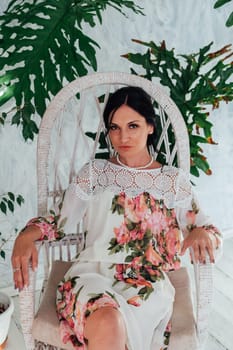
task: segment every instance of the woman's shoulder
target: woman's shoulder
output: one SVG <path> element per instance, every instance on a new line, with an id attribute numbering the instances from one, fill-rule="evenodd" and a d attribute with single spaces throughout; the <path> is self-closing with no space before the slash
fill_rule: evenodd
<path id="1" fill-rule="evenodd" d="M 108 163 L 109 162 L 105 159 L 94 159 L 87 162 L 84 164 L 82 166 L 78 172 L 77 176 L 80 176 L 84 174 L 87 174 L 94 171 L 100 171 L 104 169 Z"/>
<path id="2" fill-rule="evenodd" d="M 180 205 L 183 202 L 189 201 L 192 196 L 192 185 L 190 179 L 190 175 L 186 171 L 181 168 L 173 166 L 163 166 L 163 168 L 162 173 L 163 173 L 165 177 L 163 182 L 167 184 L 167 185 L 174 194 L 175 198 L 176 206 L 179 202 Z"/>
<path id="3" fill-rule="evenodd" d="M 186 181 L 189 181 L 189 174 L 183 169 L 182 168 L 170 165 L 163 165 L 161 168 L 161 173 L 165 173 L 163 174 L 177 177 L 181 177 L 188 180 Z"/>

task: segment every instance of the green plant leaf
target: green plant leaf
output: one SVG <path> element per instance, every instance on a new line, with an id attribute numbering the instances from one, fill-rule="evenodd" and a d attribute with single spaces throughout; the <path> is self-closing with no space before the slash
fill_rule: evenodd
<path id="1" fill-rule="evenodd" d="M 215 10 L 216 9 L 228 3 L 229 2 L 233 1 L 231 0 L 217 0 L 214 5 Z M 229 27 L 233 25 L 233 13 L 232 11 L 228 18 L 226 22 L 226 26 Z"/>
<path id="2" fill-rule="evenodd" d="M 121 55 L 132 63 L 140 67 L 140 75 L 150 80 L 157 78 L 161 84 L 169 88 L 171 97 L 177 105 L 181 112 L 186 123 L 190 141 L 191 165 L 190 173 L 199 177 L 199 169 L 210 176 L 211 172 L 210 167 L 204 154 L 201 148 L 201 144 L 216 144 L 212 138 L 212 129 L 213 125 L 209 120 L 209 113 L 206 106 L 211 106 L 213 109 L 218 108 L 223 101 L 228 102 L 233 100 L 233 83 L 231 79 L 233 75 L 233 66 L 230 60 L 233 55 L 231 45 L 227 45 L 215 52 L 210 52 L 212 44 L 212 42 L 202 48 L 196 53 L 176 55 L 174 49 L 168 50 L 164 41 L 159 45 L 151 41 L 147 42 L 143 42 L 134 38 L 132 41 L 147 48 L 144 53 L 140 47 L 139 52 L 133 53 L 129 53 Z M 174 140 L 174 135 L 169 130 L 169 139 L 173 144 Z M 139 74 L 132 66 L 130 69 L 133 74 Z M 164 162 L 160 158 L 159 161 Z"/>
<path id="3" fill-rule="evenodd" d="M 217 0 L 214 5 L 214 7 L 215 9 L 220 7 L 233 0 Z"/>
<path id="4" fill-rule="evenodd" d="M 1 250 L 0 251 L 0 255 L 4 260 L 6 256 L 5 251 Z"/>
<path id="5" fill-rule="evenodd" d="M 9 212 L 13 213 L 15 209 L 15 203 L 17 203 L 19 205 L 24 202 L 24 199 L 21 194 L 17 195 L 12 192 L 9 191 L 5 194 L 0 195 L 1 200 L 0 201 L 0 211 L 2 211 L 6 216 Z M 5 252 L 3 249 L 4 244 L 7 242 L 12 235 L 10 237 L 4 238 L 4 235 L 1 231 L 0 233 L 0 258 L 1 256 L 4 260 L 5 258 Z M 18 230 L 16 227 L 14 230 L 16 235 Z"/>
<path id="6" fill-rule="evenodd" d="M 15 197 L 14 193 L 10 192 L 7 193 L 9 197 L 12 201 L 15 201 Z"/>
<path id="7" fill-rule="evenodd" d="M 134 1 L 124 0 L 100 0 L 96 1 L 84 0 L 24 0 L 12 0 L 9 4 L 7 9 L 0 18 L 0 71 L 4 73 L 0 74 L 0 87 L 2 95 L 0 99 L 0 106 L 4 106 L 8 101 L 14 98 L 16 104 L 14 113 L 12 117 L 12 124 L 22 125 L 23 138 L 33 140 L 38 128 L 33 120 L 35 112 L 42 116 L 50 99 L 61 89 L 64 84 L 80 76 L 86 75 L 89 70 L 97 70 L 96 51 L 99 47 L 98 43 L 85 34 L 82 28 L 83 23 L 88 23 L 91 27 L 95 26 L 95 20 L 102 21 L 102 13 L 109 5 L 124 14 L 123 8 L 128 8 L 138 14 L 142 14 L 141 7 L 135 5 Z"/>
<path id="8" fill-rule="evenodd" d="M 7 205 L 8 205 L 8 209 L 12 212 L 14 212 L 14 205 L 12 201 L 8 200 Z"/>
<path id="9" fill-rule="evenodd" d="M 23 199 L 22 195 L 18 195 L 16 199 L 17 204 L 20 206 L 22 205 L 23 202 L 24 204 L 24 197 Z"/>
<path id="10" fill-rule="evenodd" d="M 6 204 L 2 201 L 0 203 L 0 209 L 5 215 L 7 211 L 7 208 Z"/>
<path id="11" fill-rule="evenodd" d="M 233 11 L 229 16 L 226 22 L 226 26 L 229 27 L 233 25 Z"/>

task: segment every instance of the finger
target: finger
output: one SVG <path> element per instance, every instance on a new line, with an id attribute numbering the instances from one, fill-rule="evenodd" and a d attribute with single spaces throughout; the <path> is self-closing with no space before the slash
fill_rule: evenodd
<path id="1" fill-rule="evenodd" d="M 12 255 L 11 263 L 12 265 L 13 274 L 13 278 L 15 286 L 16 289 L 20 288 L 22 282 L 21 269 L 21 265 L 20 258 Z"/>
<path id="2" fill-rule="evenodd" d="M 23 283 L 23 287 L 29 285 L 29 259 L 27 257 L 23 257 L 22 260 L 22 264 L 21 268 Z"/>
<path id="3" fill-rule="evenodd" d="M 206 247 L 206 243 L 204 242 L 200 242 L 199 245 L 199 262 L 205 264 L 206 262 L 206 256 L 207 252 Z"/>
<path id="4" fill-rule="evenodd" d="M 213 247 L 212 242 L 211 242 L 207 245 L 206 250 L 209 256 L 210 260 L 211 263 L 215 263 L 215 260 Z"/>
<path id="5" fill-rule="evenodd" d="M 38 265 L 38 252 L 36 248 L 32 251 L 32 270 L 35 271 L 37 269 Z"/>
<path id="6" fill-rule="evenodd" d="M 189 244 L 188 243 L 186 239 L 185 239 L 182 244 L 180 255 L 184 255 L 186 251 L 191 245 Z"/>
<path id="7" fill-rule="evenodd" d="M 11 259 L 11 263 L 13 271 L 14 273 L 14 269 L 20 267 L 21 265 L 20 258 L 21 257 L 17 256 L 12 255 Z"/>
<path id="8" fill-rule="evenodd" d="M 21 290 L 23 287 L 23 280 L 21 267 L 18 267 L 13 270 L 13 275 L 15 286 L 15 288 Z"/>
<path id="9" fill-rule="evenodd" d="M 196 263 L 200 262 L 200 248 L 198 243 L 196 242 L 194 242 L 192 246 L 193 250 L 193 254 L 195 264 Z"/>

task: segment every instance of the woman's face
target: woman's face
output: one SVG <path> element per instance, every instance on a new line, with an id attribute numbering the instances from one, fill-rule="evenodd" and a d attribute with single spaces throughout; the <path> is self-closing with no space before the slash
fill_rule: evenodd
<path id="1" fill-rule="evenodd" d="M 128 157 L 139 156 L 143 156 L 144 154 L 148 154 L 147 145 L 147 141 L 148 135 L 153 133 L 153 126 L 147 123 L 145 118 L 140 114 L 128 106 L 127 105 L 123 105 L 118 108 L 114 114 L 109 127 L 109 135 L 112 145 L 114 149 L 123 159 Z"/>

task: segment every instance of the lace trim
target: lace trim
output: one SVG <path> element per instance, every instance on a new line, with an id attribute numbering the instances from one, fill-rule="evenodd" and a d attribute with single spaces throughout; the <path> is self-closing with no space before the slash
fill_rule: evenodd
<path id="1" fill-rule="evenodd" d="M 162 168 L 142 170 L 125 168 L 112 163 L 106 160 L 95 160 L 90 163 L 86 164 L 81 170 L 72 185 L 73 189 L 78 197 L 84 200 L 90 199 L 90 196 L 96 195 L 107 190 L 113 192 L 113 194 L 125 193 L 129 196 L 135 196 L 143 192 L 148 192 L 158 199 L 163 199 L 165 204 L 169 208 L 173 208 L 174 206 L 178 206 L 182 207 L 187 205 L 190 201 L 192 194 L 191 185 L 187 178 L 187 175 L 180 169 L 170 166 L 163 166 Z"/>

